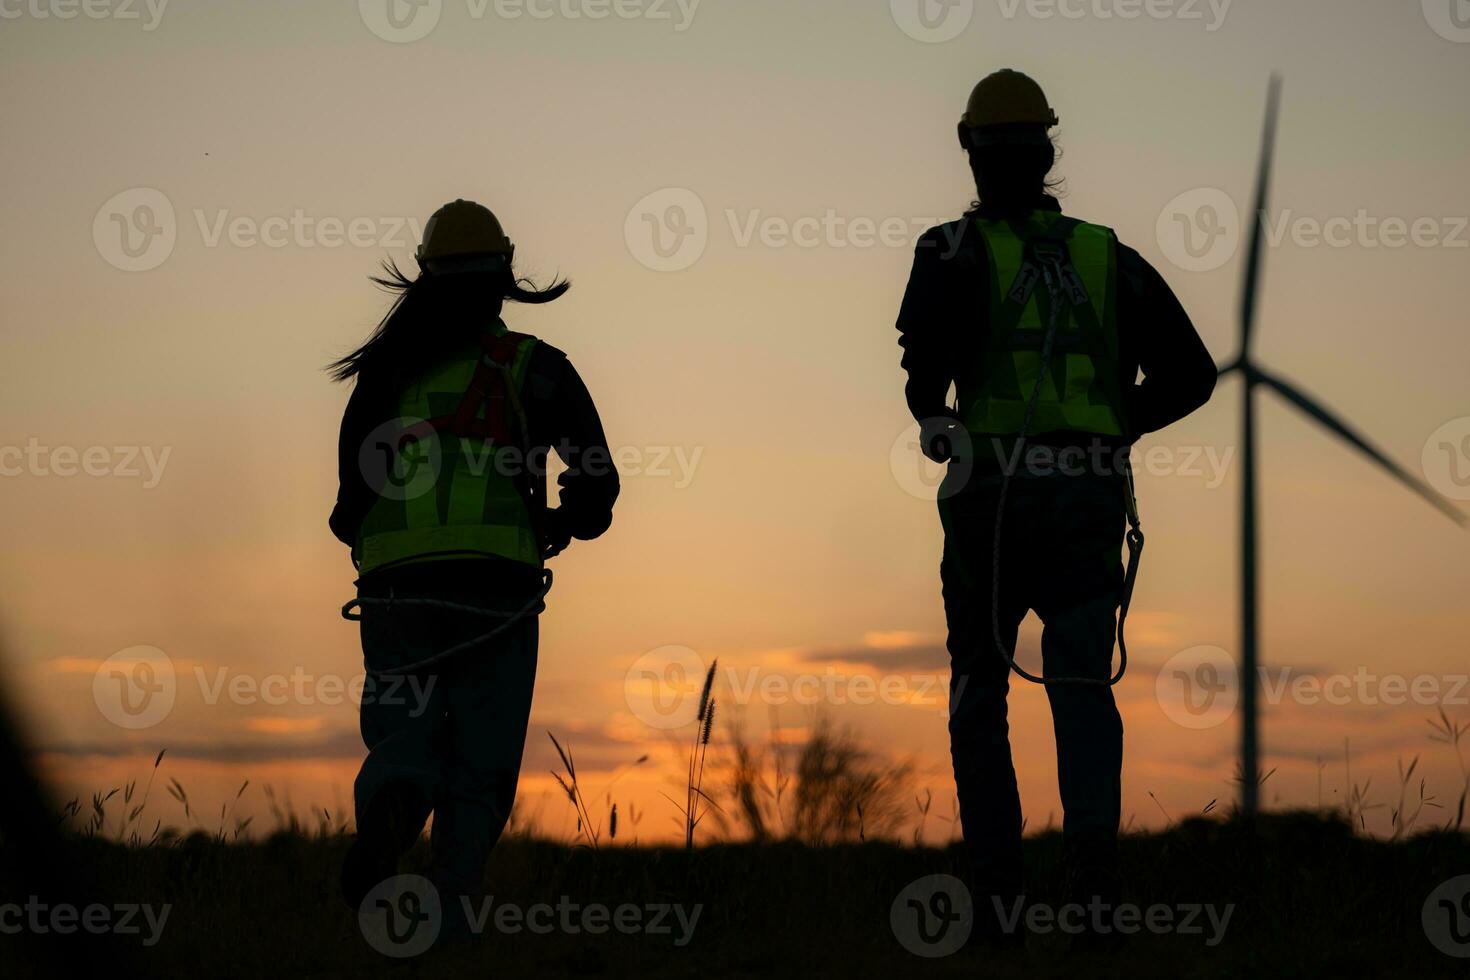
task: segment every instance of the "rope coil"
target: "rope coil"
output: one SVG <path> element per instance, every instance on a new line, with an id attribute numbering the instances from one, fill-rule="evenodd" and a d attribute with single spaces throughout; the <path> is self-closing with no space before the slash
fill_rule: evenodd
<path id="1" fill-rule="evenodd" d="M 487 609 L 444 600 L 425 598 L 399 598 L 391 595 L 387 598 L 359 597 L 344 605 L 341 611 L 342 619 L 354 622 L 362 621 L 362 613 L 353 610 L 376 606 L 391 609 L 397 605 L 450 611 L 483 618 L 506 620 L 489 632 L 456 645 L 431 657 L 408 665 L 387 670 L 365 669 L 368 675 L 378 677 L 395 677 L 418 673 L 456 658 L 495 639 L 528 617 L 539 615 L 545 608 L 545 601 L 552 587 L 553 575 L 549 568 L 543 571 L 543 586 L 523 607 L 514 612 Z"/>

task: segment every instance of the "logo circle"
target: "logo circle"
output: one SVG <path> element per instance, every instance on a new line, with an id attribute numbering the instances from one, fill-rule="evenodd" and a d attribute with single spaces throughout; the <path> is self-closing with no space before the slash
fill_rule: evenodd
<path id="1" fill-rule="evenodd" d="M 910 38 L 923 43 L 936 44 L 953 40 L 965 31 L 973 19 L 975 11 L 975 0 L 890 0 L 890 11 L 896 25 Z"/>
<path id="2" fill-rule="evenodd" d="M 938 418 L 914 423 L 903 430 L 890 447 L 889 462 L 890 470 L 897 484 L 910 496 L 924 500 L 946 499 L 963 489 L 972 471 L 974 456 L 972 442 L 967 430 L 952 419 Z M 923 452 L 924 443 L 946 439 L 952 459 L 946 463 L 936 463 Z"/>
<path id="3" fill-rule="evenodd" d="M 177 694 L 177 678 L 171 659 L 160 649 L 150 646 L 135 646 L 114 653 L 100 664 L 94 673 L 93 686 L 94 701 L 100 712 L 108 721 L 124 729 L 139 730 L 153 727 L 163 721 L 171 712 Z"/>
<path id="4" fill-rule="evenodd" d="M 438 433 L 423 420 L 411 417 L 401 417 L 378 425 L 364 440 L 359 451 L 359 467 L 366 483 L 382 498 L 397 501 L 414 500 L 432 491 L 436 486 L 444 465 L 443 447 Z"/>
<path id="5" fill-rule="evenodd" d="M 1457 43 L 1470 43 L 1470 10 L 1463 0 L 1421 0 L 1423 12 L 1426 20 L 1433 31 L 1442 38 Z"/>
<path id="6" fill-rule="evenodd" d="M 395 958 L 412 958 L 427 952 L 438 938 L 444 920 L 439 892 L 430 880 L 420 875 L 405 874 L 387 878 L 368 893 L 359 908 L 359 927 L 368 944 L 381 954 Z"/>
<path id="7" fill-rule="evenodd" d="M 115 268 L 127 272 L 146 272 L 158 267 L 170 257 L 177 240 L 177 221 L 172 203 L 164 193 L 154 188 L 138 187 L 122 191 L 107 200 L 95 213 L 92 230 L 94 245 L 102 258 Z"/>
<path id="8" fill-rule="evenodd" d="M 442 0 L 358 0 L 359 13 L 363 22 L 375 36 L 391 43 L 411 43 L 422 39 L 430 34 L 438 24 L 442 13 Z"/>
<path id="9" fill-rule="evenodd" d="M 1445 497 L 1461 501 L 1470 500 L 1470 415 L 1452 420 L 1435 431 L 1426 442 L 1421 458 L 1422 470 L 1428 482 Z"/>
<path id="10" fill-rule="evenodd" d="M 690 268 L 702 257 L 709 241 L 709 224 L 706 208 L 701 198 L 694 191 L 684 188 L 664 188 L 645 196 L 630 209 L 625 221 L 625 242 L 631 255 L 646 268 L 658 272 L 677 272 Z"/>
<path id="11" fill-rule="evenodd" d="M 1156 240 L 1162 252 L 1171 263 L 1187 272 L 1206 272 L 1220 268 L 1233 258 L 1243 238 L 1239 211 L 1233 199 L 1221 189 L 1208 187 L 1190 190 L 1178 195 L 1163 207 L 1156 222 Z"/>
<path id="12" fill-rule="evenodd" d="M 964 947 L 974 926 L 974 910 L 972 897 L 965 883 L 952 875 L 938 874 L 919 879 L 907 886 L 894 900 L 890 909 L 890 924 L 894 935 L 909 953 L 925 958 L 940 958 L 952 955 Z"/>
<path id="13" fill-rule="evenodd" d="M 1470 875 L 1460 875 L 1441 884 L 1427 897 L 1421 912 L 1421 920 L 1426 936 L 1437 949 L 1449 956 L 1457 958 L 1470 958 Z"/>
<path id="14" fill-rule="evenodd" d="M 1156 698 L 1165 714 L 1179 726 L 1194 730 L 1203 730 L 1219 726 L 1232 716 L 1239 701 L 1239 668 L 1227 650 L 1213 646 L 1197 646 L 1182 651 L 1169 658 L 1160 668 L 1156 677 Z"/>
<path id="15" fill-rule="evenodd" d="M 632 714 L 650 727 L 660 730 L 680 729 L 698 720 L 700 695 L 709 667 L 694 650 L 684 646 L 670 645 L 649 651 L 635 660 L 625 675 L 624 687 L 625 701 Z"/>

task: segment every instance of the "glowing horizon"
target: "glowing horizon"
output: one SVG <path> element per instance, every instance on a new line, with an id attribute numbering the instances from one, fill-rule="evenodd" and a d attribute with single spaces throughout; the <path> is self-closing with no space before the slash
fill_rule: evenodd
<path id="1" fill-rule="evenodd" d="M 720 712 L 763 742 L 772 709 L 793 740 L 814 724 L 818 709 L 761 690 L 766 678 L 902 679 L 908 688 L 870 705 L 818 694 L 819 710 L 892 762 L 912 761 L 939 814 L 952 796 L 941 691 L 914 689 L 947 678 L 932 481 L 909 452 L 894 322 L 918 233 L 963 211 L 974 194 L 953 128 L 973 81 L 1006 64 L 1035 74 L 1059 110 L 1066 211 L 1111 226 L 1165 275 L 1221 364 L 1235 355 L 1240 218 L 1248 212 L 1266 76 L 1282 67 L 1286 84 L 1259 340 L 1261 362 L 1302 383 L 1442 492 L 1470 499 L 1470 412 L 1464 384 L 1469 131 L 1456 125 L 1470 64 L 1453 24 L 1373 4 L 1199 5 L 1203 18 L 1038 15 L 1031 4 L 977 3 L 951 40 L 877 2 L 664 4 L 671 17 L 514 17 L 450 0 L 422 40 L 391 39 L 350 5 L 144 8 L 141 20 L 17 16 L 0 31 L 6 81 L 19 96 L 0 108 L 9 193 L 0 256 L 7 269 L 2 486 L 12 515 L 0 588 L 9 695 L 62 799 L 147 779 L 158 750 L 168 749 L 149 812 L 184 817 L 161 783 L 178 777 L 207 821 L 250 778 L 239 812 L 267 823 L 266 781 L 307 809 L 342 807 L 361 751 L 351 699 L 210 696 L 221 670 L 254 684 L 306 674 L 346 688 L 361 668 L 355 630 L 336 615 L 353 590 L 347 552 L 327 532 L 344 390 L 321 367 L 362 340 L 385 306 L 366 278 L 386 256 L 408 266 L 420 223 L 444 200 L 474 197 L 498 211 L 527 275 L 571 278 L 569 295 L 546 308 L 508 307 L 506 321 L 567 351 L 590 387 L 626 469 L 611 533 L 557 560 L 521 793 L 554 834 L 573 826 L 547 772 L 558 764 L 545 732 L 568 738 L 594 790 L 643 753 L 615 794 L 644 812 L 642 840 L 676 835 L 662 791 L 683 774 L 675 748 L 630 706 L 628 672 L 649 652 L 677 646 L 723 666 Z M 1320 757 L 1327 805 L 1348 786 L 1342 758 L 1391 805 L 1398 761 L 1414 758 L 1441 801 L 1459 796 L 1462 763 L 1427 738 L 1437 707 L 1470 720 L 1464 663 L 1465 536 L 1346 449 L 1269 396 L 1262 398 L 1264 749 L 1267 806 L 1316 805 Z M 1237 383 L 1227 379 L 1202 411 L 1140 444 L 1140 497 L 1151 541 L 1130 620 L 1131 673 L 1118 690 L 1125 721 L 1124 822 L 1148 828 L 1232 799 L 1237 719 L 1191 729 L 1158 692 L 1158 674 L 1182 652 L 1236 648 Z M 167 717 L 134 732 L 109 721 L 92 696 L 99 665 L 136 646 L 161 650 L 176 672 L 177 696 Z M 1011 697 L 1012 739 L 1030 831 L 1060 812 L 1045 696 L 1017 681 Z M 172 228 L 166 247 L 120 248 L 141 207 Z M 1170 231 L 1210 205 L 1226 236 L 1188 249 Z M 1035 619 L 1025 624 L 1022 655 L 1035 657 Z"/>

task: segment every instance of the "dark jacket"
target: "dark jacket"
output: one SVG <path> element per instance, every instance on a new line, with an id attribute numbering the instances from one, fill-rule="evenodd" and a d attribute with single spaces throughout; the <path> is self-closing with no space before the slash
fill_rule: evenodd
<path id="1" fill-rule="evenodd" d="M 950 414 L 946 406 L 948 390 L 962 370 L 980 370 L 984 357 L 989 306 L 989 267 L 983 237 L 968 218 L 929 229 L 919 240 L 912 271 L 897 324 L 907 378 L 906 396 L 911 413 L 920 421 Z M 1130 431 L 1125 437 L 1101 440 L 1121 448 L 1188 415 L 1210 399 L 1217 376 L 1216 365 L 1181 305 L 1159 273 L 1133 249 L 1118 245 L 1118 317 L 1120 387 Z M 1048 433 L 1030 441 L 1058 447 L 1087 446 L 1100 438 L 1091 433 Z M 1061 211 L 1052 197 L 1043 197 L 1037 209 Z M 978 212 L 981 217 L 992 217 L 983 207 Z"/>
<path id="2" fill-rule="evenodd" d="M 568 468 L 558 478 L 560 506 L 547 512 L 547 538 L 562 536 L 591 541 L 608 530 L 620 485 L 597 410 L 584 383 L 563 352 L 541 341 L 532 352 L 523 394 L 531 444 L 534 476 L 544 494 L 547 453 L 555 451 Z M 366 374 L 359 377 L 344 414 L 338 448 L 339 494 L 328 524 L 337 539 L 350 546 L 354 544 L 363 520 L 377 499 L 360 466 L 359 453 L 365 439 L 380 425 L 398 416 L 398 393 L 389 384 Z M 380 585 L 387 582 L 434 592 L 439 583 L 480 586 L 488 593 L 522 593 L 539 587 L 540 575 L 535 569 L 507 560 L 473 559 L 441 561 L 379 570 L 362 581 Z"/>

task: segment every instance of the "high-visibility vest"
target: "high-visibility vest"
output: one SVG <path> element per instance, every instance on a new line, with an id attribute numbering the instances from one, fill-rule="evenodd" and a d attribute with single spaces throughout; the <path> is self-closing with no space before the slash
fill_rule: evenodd
<path id="1" fill-rule="evenodd" d="M 539 568 L 542 564 L 522 396 L 536 338 L 510 332 L 498 321 L 477 348 L 467 348 L 431 369 L 402 392 L 398 405 L 399 418 L 382 444 L 365 450 L 388 455 L 391 469 L 361 527 L 354 554 L 361 575 L 388 566 L 458 558 L 503 558 Z"/>
<path id="2" fill-rule="evenodd" d="M 1126 430 L 1120 387 L 1117 318 L 1117 239 L 1112 229 L 1067 218 L 1058 213 L 1037 211 L 1022 221 L 976 219 L 989 259 L 989 311 L 987 340 L 980 365 L 961 371 L 957 384 L 960 415 L 972 436 L 1010 436 L 1019 434 L 1036 385 L 1053 300 L 1043 274 L 1044 262 L 1037 250 L 1064 248 L 1068 275 L 1075 271 L 1059 322 L 1051 360 L 1029 432 L 1031 436 L 1066 430 L 1122 437 Z"/>

